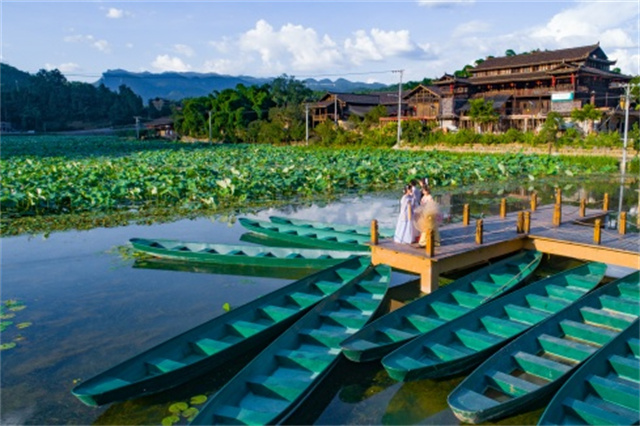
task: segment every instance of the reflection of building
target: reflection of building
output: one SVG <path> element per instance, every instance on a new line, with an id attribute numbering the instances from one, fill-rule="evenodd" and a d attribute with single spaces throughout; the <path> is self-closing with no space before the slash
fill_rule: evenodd
<path id="1" fill-rule="evenodd" d="M 589 102 L 605 114 L 601 127 L 610 130 L 621 129 L 623 115 L 619 105 L 623 90 L 620 85 L 630 81 L 630 77 L 610 70 L 616 61 L 609 60 L 599 44 L 551 51 L 540 51 L 510 56 L 487 59 L 470 70 L 471 76 L 464 78 L 446 74 L 428 86 L 421 85 L 403 94 L 402 107 L 402 120 L 420 120 L 442 128 L 474 128 L 474 123 L 470 115 L 471 107 L 470 100 L 483 99 L 491 102 L 499 117 L 492 130 L 500 131 L 514 128 L 524 131 L 538 129 L 546 119 L 548 113 L 553 110 L 568 119 L 573 109 L 579 109 Z M 397 121 L 397 95 L 392 93 L 363 95 L 336 93 L 328 93 L 317 103 L 311 105 L 311 115 L 314 125 L 325 120 L 346 119 L 350 114 L 363 115 L 377 105 L 387 106 L 387 115 L 382 121 Z M 638 113 L 632 114 L 632 121 L 638 121 Z"/>

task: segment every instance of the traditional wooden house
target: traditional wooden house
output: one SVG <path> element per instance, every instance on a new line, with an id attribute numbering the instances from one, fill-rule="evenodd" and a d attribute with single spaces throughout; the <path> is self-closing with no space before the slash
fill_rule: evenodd
<path id="1" fill-rule="evenodd" d="M 328 92 L 317 102 L 309 105 L 309 110 L 311 122 L 313 127 L 322 122 L 329 120 L 336 122 L 346 120 L 352 115 L 363 117 L 370 111 L 377 106 L 382 105 L 386 107 L 387 116 L 397 116 L 398 100 L 398 96 L 397 92 L 372 93 L 368 94 L 359 94 Z M 402 103 L 403 115 L 407 115 L 407 107 L 405 103 Z"/>
<path id="2" fill-rule="evenodd" d="M 462 79 L 447 75 L 433 83 L 440 87 L 443 98 L 449 98 L 449 102 L 442 101 L 443 106 L 441 114 L 450 117 L 451 124 L 461 127 L 469 127 L 468 104 L 456 108 L 457 100 L 482 98 L 494 101 L 494 107 L 500 114 L 499 129 L 516 128 L 524 131 L 538 128 L 544 121 L 548 112 L 555 111 L 566 117 L 575 109 L 590 103 L 605 112 L 611 114 L 619 103 L 622 92 L 618 84 L 628 82 L 631 77 L 611 71 L 610 67 L 617 61 L 610 60 L 598 44 L 586 46 L 550 51 L 541 51 L 510 56 L 490 58 L 470 69 L 471 77 Z"/>

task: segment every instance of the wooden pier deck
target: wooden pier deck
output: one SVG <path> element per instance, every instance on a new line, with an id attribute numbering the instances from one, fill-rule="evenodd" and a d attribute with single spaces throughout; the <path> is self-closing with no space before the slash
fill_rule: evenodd
<path id="1" fill-rule="evenodd" d="M 562 205 L 562 219 L 559 226 L 553 226 L 554 205 L 543 205 L 530 213 L 530 233 L 517 233 L 518 212 L 508 213 L 505 217 L 493 216 L 483 218 L 483 244 L 476 244 L 476 224 L 473 220 L 466 227 L 463 223 L 450 224 L 440 227 L 441 246 L 435 247 L 433 256 L 428 256 L 425 250 L 414 245 L 396 243 L 389 239 L 380 240 L 376 245 L 371 245 L 373 264 L 384 263 L 398 269 L 421 275 L 421 289 L 425 294 L 437 289 L 439 274 L 467 267 L 523 249 L 534 249 L 545 253 L 570 257 L 588 261 L 597 261 L 632 268 L 640 269 L 640 249 L 639 234 L 635 233 L 622 235 L 615 229 L 601 228 L 600 245 L 594 242 L 594 220 L 604 218 L 609 212 L 601 210 L 586 209 L 584 218 L 579 216 L 579 207 L 570 205 Z"/>

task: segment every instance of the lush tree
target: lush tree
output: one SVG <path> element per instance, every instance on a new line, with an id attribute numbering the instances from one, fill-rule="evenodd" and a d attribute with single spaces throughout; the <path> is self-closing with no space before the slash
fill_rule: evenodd
<path id="1" fill-rule="evenodd" d="M 516 56 L 516 52 L 512 49 L 507 49 L 505 52 L 505 56 L 509 57 L 512 56 Z"/>
<path id="2" fill-rule="evenodd" d="M 470 106 L 469 116 L 475 124 L 480 125 L 481 132 L 487 129 L 492 132 L 493 126 L 499 119 L 499 112 L 494 109 L 493 105 L 493 101 L 488 101 L 482 98 L 469 100 Z"/>
<path id="3" fill-rule="evenodd" d="M 285 107 L 292 104 L 295 105 L 302 104 L 309 99 L 311 99 L 313 92 L 305 86 L 303 82 L 295 79 L 294 77 L 283 74 L 283 75 L 273 80 L 270 86 L 271 98 L 277 107 Z"/>
<path id="4" fill-rule="evenodd" d="M 580 108 L 572 110 L 571 115 L 572 120 L 578 122 L 583 122 L 588 124 L 588 132 L 591 133 L 593 132 L 594 122 L 598 120 L 602 117 L 602 112 L 593 105 L 589 103 Z"/>
<path id="5" fill-rule="evenodd" d="M 549 156 L 552 152 L 552 148 L 556 146 L 559 132 L 564 121 L 563 117 L 559 113 L 555 111 L 550 111 L 547 115 L 546 119 L 539 134 L 540 139 L 544 142 L 548 143 L 548 150 Z"/>

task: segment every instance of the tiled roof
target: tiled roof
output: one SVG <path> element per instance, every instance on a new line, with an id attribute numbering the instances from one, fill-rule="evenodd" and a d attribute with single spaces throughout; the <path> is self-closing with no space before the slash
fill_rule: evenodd
<path id="1" fill-rule="evenodd" d="M 536 52 L 511 56 L 492 58 L 486 60 L 472 69 L 472 72 L 503 68 L 518 67 L 522 66 L 563 61 L 567 62 L 584 60 L 588 58 L 590 54 L 599 48 L 599 44 L 592 45 L 558 50 Z"/>

